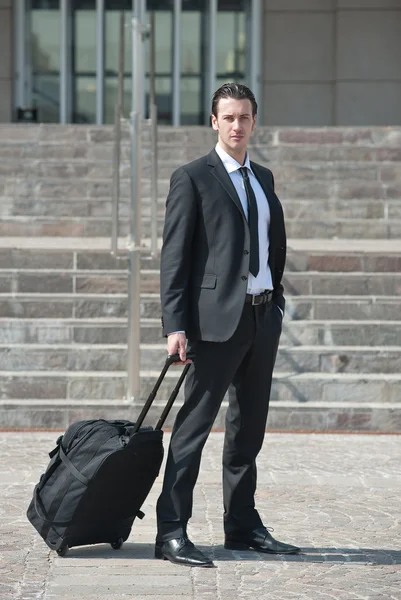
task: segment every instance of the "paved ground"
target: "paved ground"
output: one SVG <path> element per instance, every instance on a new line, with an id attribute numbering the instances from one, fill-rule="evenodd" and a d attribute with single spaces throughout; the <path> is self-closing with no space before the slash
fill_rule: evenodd
<path id="1" fill-rule="evenodd" d="M 0 600 L 81 598 L 85 600 L 126 598 L 132 600 L 234 600 L 238 599 L 301 600 L 401 600 L 401 436 L 343 435 L 268 434 L 259 462 L 258 506 L 267 524 L 274 527 L 277 538 L 303 546 L 304 554 L 293 557 L 262 556 L 252 552 L 229 552 L 222 547 L 220 464 L 222 433 L 213 433 L 207 445 L 196 495 L 193 522 L 190 533 L 194 541 L 215 559 L 217 568 L 208 570 L 181 568 L 152 558 L 155 529 L 154 508 L 161 481 L 157 482 L 145 506 L 146 518 L 136 525 L 129 540 L 119 552 L 105 545 L 73 549 L 64 559 L 49 551 L 26 519 L 25 512 L 34 484 L 47 463 L 47 454 L 57 437 L 57 433 L 0 433 Z"/>

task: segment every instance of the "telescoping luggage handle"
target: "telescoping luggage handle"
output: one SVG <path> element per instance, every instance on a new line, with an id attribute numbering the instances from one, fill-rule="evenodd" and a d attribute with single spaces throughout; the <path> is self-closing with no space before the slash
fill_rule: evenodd
<path id="1" fill-rule="evenodd" d="M 174 363 L 180 361 L 179 354 L 169 355 L 166 360 L 160 375 L 145 404 L 136 422 L 132 433 L 136 433 L 142 425 L 156 396 L 162 382 L 170 366 Z M 163 411 L 155 427 L 155 431 L 162 428 L 178 394 L 184 380 L 191 365 L 187 364 L 184 368 L 174 389 L 171 394 Z M 190 360 L 194 360 L 196 355 L 192 353 L 188 353 L 186 358 Z"/>

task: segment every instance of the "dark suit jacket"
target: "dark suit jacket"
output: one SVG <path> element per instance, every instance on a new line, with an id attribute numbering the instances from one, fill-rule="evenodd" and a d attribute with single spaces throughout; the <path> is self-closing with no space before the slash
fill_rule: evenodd
<path id="1" fill-rule="evenodd" d="M 161 258 L 161 295 L 163 335 L 180 330 L 186 331 L 187 339 L 223 342 L 232 336 L 238 324 L 244 306 L 249 270 L 249 255 L 250 241 L 249 228 L 236 190 L 217 152 L 213 149 L 209 154 L 180 168 L 173 173 L 167 201 Z M 286 251 L 286 237 L 282 207 L 274 191 L 274 179 L 270 170 L 251 161 L 251 166 L 268 199 L 271 217 L 269 233 L 269 261 L 274 287 L 273 301 L 284 311 L 285 303 L 281 281 L 285 265 Z"/>

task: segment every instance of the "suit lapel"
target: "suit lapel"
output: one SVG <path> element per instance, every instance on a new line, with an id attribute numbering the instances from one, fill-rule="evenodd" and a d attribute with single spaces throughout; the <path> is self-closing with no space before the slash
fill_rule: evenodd
<path id="1" fill-rule="evenodd" d="M 215 150 L 212 150 L 208 156 L 208 164 L 212 167 L 211 171 L 213 176 L 217 179 L 239 210 L 246 222 L 245 214 L 243 210 L 242 205 L 231 179 L 218 155 Z"/>

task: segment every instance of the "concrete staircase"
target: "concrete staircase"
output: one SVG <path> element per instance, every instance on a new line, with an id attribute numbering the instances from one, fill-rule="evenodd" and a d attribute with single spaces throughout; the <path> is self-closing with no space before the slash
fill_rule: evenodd
<path id="1" fill-rule="evenodd" d="M 285 281 L 287 309 L 271 400 L 270 429 L 401 431 L 401 129 L 340 129 L 261 129 L 253 139 L 252 158 L 273 168 L 277 190 L 286 214 L 289 248 Z M 109 254 L 112 133 L 109 127 L 63 126 L 0 126 L 0 427 L 63 428 L 73 420 L 94 416 L 135 418 L 138 408 L 124 400 L 126 380 L 127 286 L 126 262 L 113 259 Z M 165 341 L 161 338 L 158 259 L 143 256 L 141 282 L 142 397 L 150 390 L 165 356 Z M 204 128 L 160 129 L 159 229 L 161 233 L 165 196 L 173 168 L 206 152 L 215 144 L 212 132 Z M 129 139 L 125 130 L 123 144 L 121 221 L 120 236 L 127 232 L 129 185 Z M 143 236 L 149 234 L 149 138 L 145 129 L 143 165 Z M 154 410 L 154 416 L 177 379 L 177 372 L 171 371 Z M 224 427 L 224 409 L 219 416 L 215 428 Z"/>

